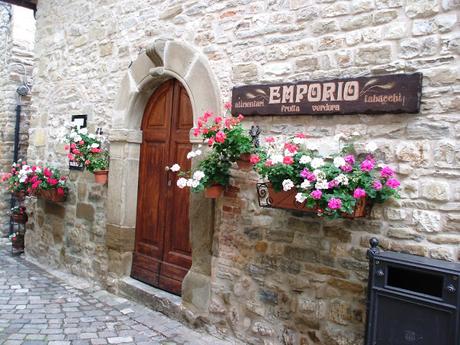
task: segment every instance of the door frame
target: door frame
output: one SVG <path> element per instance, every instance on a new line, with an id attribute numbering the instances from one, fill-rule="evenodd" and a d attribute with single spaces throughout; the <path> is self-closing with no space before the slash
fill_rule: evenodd
<path id="1" fill-rule="evenodd" d="M 117 292 L 119 279 L 130 275 L 135 234 L 140 146 L 142 142 L 141 122 L 147 101 L 159 85 L 169 79 L 174 78 L 181 82 L 189 95 L 192 106 L 194 125 L 204 111 L 221 112 L 221 101 L 218 83 L 206 57 L 192 46 L 184 42 L 172 40 L 157 40 L 146 51 L 142 52 L 129 68 L 121 82 L 113 112 L 110 136 L 110 168 L 108 188 L 106 228 L 106 243 L 109 255 L 107 285 L 112 291 Z M 206 199 L 201 195 L 192 193 L 190 197 L 190 237 L 192 249 L 192 266 L 182 282 L 182 304 L 189 309 L 201 315 L 207 315 L 211 297 L 211 277 L 212 243 L 214 228 L 214 205 L 212 200 Z M 201 141 L 190 134 L 190 140 L 195 148 Z"/>

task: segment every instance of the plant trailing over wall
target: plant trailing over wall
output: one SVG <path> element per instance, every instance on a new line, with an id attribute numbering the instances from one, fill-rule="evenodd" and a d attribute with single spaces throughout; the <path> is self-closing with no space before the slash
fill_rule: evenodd
<path id="1" fill-rule="evenodd" d="M 171 171 L 178 172 L 180 177 L 177 181 L 178 188 L 190 187 L 193 192 L 200 192 L 206 189 L 209 191 L 210 187 L 218 188 L 221 192 L 229 183 L 231 163 L 238 161 L 244 154 L 248 155 L 254 151 L 252 140 L 243 127 L 241 123 L 243 116 L 233 117 L 231 115 L 229 102 L 225 105 L 226 113 L 222 116 L 214 116 L 209 112 L 205 112 L 203 116 L 198 118 L 197 127 L 193 128 L 193 136 L 202 136 L 204 143 L 208 145 L 209 149 L 209 154 L 198 163 L 195 169 L 185 172 L 180 172 L 180 166 L 175 164 L 171 167 Z M 201 146 L 197 150 L 189 152 L 187 157 L 189 159 L 202 155 Z"/>
<path id="2" fill-rule="evenodd" d="M 74 127 L 66 138 L 68 143 L 64 148 L 69 151 L 68 156 L 69 160 L 77 163 L 85 167 L 89 171 L 95 175 L 96 181 L 98 183 L 105 184 L 107 180 L 109 161 L 109 154 L 107 150 L 103 148 L 103 139 L 100 135 L 92 134 L 88 134 L 88 130 L 86 128 L 78 129 Z"/>
<path id="3" fill-rule="evenodd" d="M 43 193 L 56 195 L 56 201 L 62 201 L 68 193 L 67 176 L 63 176 L 58 169 L 51 167 L 43 167 L 36 165 L 30 166 L 25 162 L 18 163 L 14 163 L 10 172 L 3 175 L 2 181 L 7 183 L 7 190 L 14 194 L 20 193 L 20 197 L 36 195 L 36 196 L 43 195 Z"/>
<path id="4" fill-rule="evenodd" d="M 383 165 L 378 166 L 373 153 L 377 148 L 373 143 L 366 146 L 367 152 L 358 155 L 353 144 L 347 144 L 337 153 L 327 156 L 322 156 L 310 145 L 305 135 L 299 134 L 286 139 L 270 137 L 266 139 L 266 144 L 251 156 L 251 161 L 254 165 L 254 169 L 264 178 L 269 181 L 274 192 L 289 192 L 295 200 L 299 204 L 305 209 L 314 211 L 320 216 L 324 215 L 334 218 L 344 217 L 354 214 L 355 208 L 366 203 L 382 203 L 390 197 L 399 197 L 398 190 L 400 183 L 395 177 L 393 168 Z"/>

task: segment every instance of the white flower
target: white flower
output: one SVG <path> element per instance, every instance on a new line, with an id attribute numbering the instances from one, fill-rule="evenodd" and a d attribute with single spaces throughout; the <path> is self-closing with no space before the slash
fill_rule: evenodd
<path id="1" fill-rule="evenodd" d="M 192 187 L 193 181 L 195 180 L 191 179 L 188 179 L 186 182 L 187 187 Z"/>
<path id="2" fill-rule="evenodd" d="M 42 172 L 41 168 L 37 166 L 35 172 L 37 173 L 41 173 Z"/>
<path id="3" fill-rule="evenodd" d="M 190 159 L 195 157 L 195 155 L 194 151 L 191 151 L 187 153 L 187 159 Z"/>
<path id="4" fill-rule="evenodd" d="M 293 143 L 299 145 L 300 145 L 306 142 L 306 138 L 295 137 L 293 140 Z"/>
<path id="5" fill-rule="evenodd" d="M 317 169 L 313 171 L 313 173 L 315 176 L 317 180 L 321 180 L 326 179 L 326 173 L 324 171 Z"/>
<path id="6" fill-rule="evenodd" d="M 99 144 L 97 143 L 93 143 L 92 145 L 91 143 L 91 148 L 98 148 L 99 146 Z"/>
<path id="7" fill-rule="evenodd" d="M 79 131 L 79 133 L 86 135 L 88 132 L 87 128 L 81 128 Z"/>
<path id="8" fill-rule="evenodd" d="M 187 186 L 187 179 L 182 177 L 177 180 L 177 186 L 182 189 Z"/>
<path id="9" fill-rule="evenodd" d="M 296 201 L 300 203 L 303 203 L 306 199 L 306 197 L 302 194 L 304 193 L 297 193 L 295 197 Z"/>
<path id="10" fill-rule="evenodd" d="M 341 174 L 336 177 L 335 176 L 335 180 L 341 184 L 345 185 L 349 185 L 348 184 L 349 181 L 347 176 L 343 174 Z"/>
<path id="11" fill-rule="evenodd" d="M 278 154 L 274 154 L 276 155 L 271 156 L 272 163 L 275 164 L 282 163 L 283 161 L 283 157 L 284 159 L 283 155 Z"/>
<path id="12" fill-rule="evenodd" d="M 176 172 L 180 170 L 180 167 L 177 163 L 175 164 L 173 166 L 172 165 L 170 169 L 172 172 Z"/>
<path id="13" fill-rule="evenodd" d="M 196 188 L 199 184 L 199 181 L 192 179 L 191 186 L 192 188 Z"/>
<path id="14" fill-rule="evenodd" d="M 199 149 L 195 151 L 195 157 L 200 156 L 202 153 L 203 152 Z"/>
<path id="15" fill-rule="evenodd" d="M 94 134 L 89 134 L 88 137 L 92 139 L 95 139 L 96 137 L 96 135 Z"/>
<path id="16" fill-rule="evenodd" d="M 304 189 L 308 189 L 311 185 L 310 181 L 306 179 L 301 183 L 300 187 Z"/>
<path id="17" fill-rule="evenodd" d="M 290 152 L 287 148 L 284 152 L 284 155 L 287 156 L 291 156 L 291 157 L 295 155 L 296 153 L 297 152 L 292 153 L 294 152 Z"/>
<path id="18" fill-rule="evenodd" d="M 27 180 L 27 175 L 22 175 L 19 180 L 22 184 L 23 183 Z"/>
<path id="19" fill-rule="evenodd" d="M 336 157 L 336 159 L 335 157 L 333 163 L 335 167 L 340 168 L 340 167 L 345 165 L 346 163 L 344 159 L 345 158 L 340 157 Z"/>
<path id="20" fill-rule="evenodd" d="M 74 141 L 77 142 L 82 141 L 82 137 L 80 135 L 76 135 L 74 138 Z"/>
<path id="21" fill-rule="evenodd" d="M 310 156 L 302 155 L 300 158 L 299 163 L 302 164 L 306 164 L 312 161 L 312 158 Z"/>
<path id="22" fill-rule="evenodd" d="M 193 175 L 193 179 L 194 179 L 198 181 L 200 181 L 204 176 L 205 178 L 205 175 L 203 171 L 198 170 L 196 171 L 195 171 Z"/>
<path id="23" fill-rule="evenodd" d="M 315 188 L 318 189 L 328 189 L 328 184 L 327 180 L 320 180 L 315 184 Z"/>
<path id="24" fill-rule="evenodd" d="M 288 191 L 292 189 L 294 186 L 294 184 L 292 180 L 288 179 L 287 179 L 282 182 L 283 188 L 284 191 Z"/>
<path id="25" fill-rule="evenodd" d="M 374 142 L 370 142 L 365 146 L 365 150 L 370 153 L 374 152 L 378 148 L 376 143 Z"/>
<path id="26" fill-rule="evenodd" d="M 322 167 L 324 164 L 324 160 L 321 158 L 313 158 L 311 162 L 311 166 L 315 169 Z"/>

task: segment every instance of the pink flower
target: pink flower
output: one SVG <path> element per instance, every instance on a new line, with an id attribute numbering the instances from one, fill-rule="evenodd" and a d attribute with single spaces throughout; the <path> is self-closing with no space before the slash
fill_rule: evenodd
<path id="1" fill-rule="evenodd" d="M 212 114 L 214 113 L 207 111 L 203 114 L 203 118 L 204 122 L 205 122 L 214 115 Z"/>
<path id="2" fill-rule="evenodd" d="M 272 137 L 268 137 L 264 140 L 268 143 L 272 143 L 276 140 Z"/>
<path id="3" fill-rule="evenodd" d="M 38 180 L 32 184 L 32 189 L 37 189 L 41 183 L 42 181 L 40 180 Z"/>
<path id="4" fill-rule="evenodd" d="M 285 143 L 284 148 L 288 150 L 291 153 L 296 153 L 298 149 L 296 145 L 294 144 L 289 143 Z"/>
<path id="5" fill-rule="evenodd" d="M 80 151 L 78 149 L 74 149 L 72 152 L 73 154 L 78 155 L 80 154 Z"/>
<path id="6" fill-rule="evenodd" d="M 367 172 L 371 171 L 374 167 L 374 162 L 372 160 L 368 159 L 367 159 L 363 161 L 360 166 L 361 170 Z"/>
<path id="7" fill-rule="evenodd" d="M 79 145 L 84 145 L 85 143 L 82 139 L 80 142 L 79 140 Z"/>
<path id="8" fill-rule="evenodd" d="M 212 137 L 208 139 L 208 145 L 211 146 L 213 145 L 215 141 L 213 137 Z"/>
<path id="9" fill-rule="evenodd" d="M 380 173 L 381 177 L 386 178 L 390 177 L 394 175 L 394 171 L 390 167 L 386 166 L 384 167 L 383 167 Z"/>
<path id="10" fill-rule="evenodd" d="M 300 172 L 300 176 L 305 179 L 307 179 L 310 173 L 310 171 L 309 170 L 305 168 L 306 169 L 304 169 Z"/>
<path id="11" fill-rule="evenodd" d="M 240 122 L 241 121 L 244 119 L 244 116 L 241 114 L 239 114 L 237 118 Z"/>
<path id="12" fill-rule="evenodd" d="M 322 191 L 320 190 L 315 190 L 310 193 L 310 194 L 313 199 L 317 200 L 321 199 L 322 195 Z"/>
<path id="13" fill-rule="evenodd" d="M 348 173 L 352 171 L 353 169 L 354 168 L 350 165 L 346 164 L 346 165 L 340 167 L 340 168 L 343 172 Z"/>
<path id="14" fill-rule="evenodd" d="M 354 198 L 358 199 L 366 196 L 366 191 L 364 189 L 360 188 L 356 188 L 353 195 Z"/>
<path id="15" fill-rule="evenodd" d="M 64 195 L 64 189 L 62 187 L 58 187 L 57 190 L 58 195 Z"/>
<path id="16" fill-rule="evenodd" d="M 66 151 L 70 149 L 70 146 L 69 145 L 65 145 L 64 148 Z"/>
<path id="17" fill-rule="evenodd" d="M 58 180 L 57 179 L 49 178 L 47 182 L 51 185 L 53 186 L 57 184 L 58 182 Z"/>
<path id="18" fill-rule="evenodd" d="M 342 203 L 341 199 L 337 198 L 331 198 L 328 202 L 328 207 L 333 210 L 338 209 L 340 209 L 342 205 Z"/>
<path id="19" fill-rule="evenodd" d="M 87 159 L 85 162 L 85 165 L 89 165 L 90 163 L 89 159 L 88 161 Z"/>
<path id="20" fill-rule="evenodd" d="M 220 143 L 224 143 L 224 142 L 226 138 L 226 134 L 222 131 L 218 131 L 215 136 L 215 138 L 216 142 Z"/>
<path id="21" fill-rule="evenodd" d="M 216 124 L 217 124 L 221 123 L 223 119 L 221 119 L 223 118 L 219 116 L 214 119 L 214 120 Z"/>
<path id="22" fill-rule="evenodd" d="M 386 185 L 391 188 L 394 189 L 398 188 L 400 186 L 400 182 L 396 179 L 395 178 L 391 178 L 387 180 Z"/>
<path id="23" fill-rule="evenodd" d="M 227 110 L 229 110 L 233 107 L 232 106 L 231 102 L 227 102 L 224 104 L 224 108 Z"/>
<path id="24" fill-rule="evenodd" d="M 338 181 L 334 180 L 330 180 L 332 181 L 328 182 L 328 189 L 331 189 L 336 187 L 337 185 L 338 187 Z"/>
<path id="25" fill-rule="evenodd" d="M 195 137 L 200 135 L 200 129 L 198 128 L 193 128 L 193 134 Z"/>
<path id="26" fill-rule="evenodd" d="M 260 162 L 260 158 L 259 156 L 255 154 L 251 154 L 250 157 L 250 163 L 255 164 L 256 164 Z"/>
<path id="27" fill-rule="evenodd" d="M 102 150 L 99 148 L 92 148 L 90 151 L 93 153 L 100 153 Z"/>
<path id="28" fill-rule="evenodd" d="M 287 165 L 289 165 L 293 164 L 294 160 L 291 156 L 285 156 L 283 159 L 283 163 Z"/>
<path id="29" fill-rule="evenodd" d="M 380 181 L 376 180 L 372 183 L 374 184 L 372 185 L 375 190 L 381 190 L 382 188 L 382 183 Z"/>
<path id="30" fill-rule="evenodd" d="M 71 143 L 70 147 L 71 149 L 75 149 L 76 148 L 76 144 L 75 143 Z"/>
<path id="31" fill-rule="evenodd" d="M 298 133 L 294 136 L 297 138 L 303 138 L 301 139 L 306 138 L 306 135 L 302 133 Z"/>
<path id="32" fill-rule="evenodd" d="M 46 169 L 45 167 L 43 172 L 45 177 L 51 178 L 50 177 L 52 176 L 52 172 L 47 168 Z"/>
<path id="33" fill-rule="evenodd" d="M 232 125 L 232 119 L 230 118 L 226 118 L 224 122 L 225 128 L 230 129 Z"/>
<path id="34" fill-rule="evenodd" d="M 355 159 L 354 155 L 348 155 L 344 157 L 345 162 L 351 165 L 354 165 L 355 163 Z"/>
<path id="35" fill-rule="evenodd" d="M 268 161 L 267 159 L 264 165 L 267 167 L 274 165 L 273 164 L 272 160 L 268 159 Z"/>

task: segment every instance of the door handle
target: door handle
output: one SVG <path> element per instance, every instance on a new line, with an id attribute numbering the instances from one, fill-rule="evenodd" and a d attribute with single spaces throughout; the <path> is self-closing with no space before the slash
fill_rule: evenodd
<path id="1" fill-rule="evenodd" d="M 165 171 L 168 171 L 166 172 L 170 171 L 170 167 L 169 166 L 165 166 Z"/>

